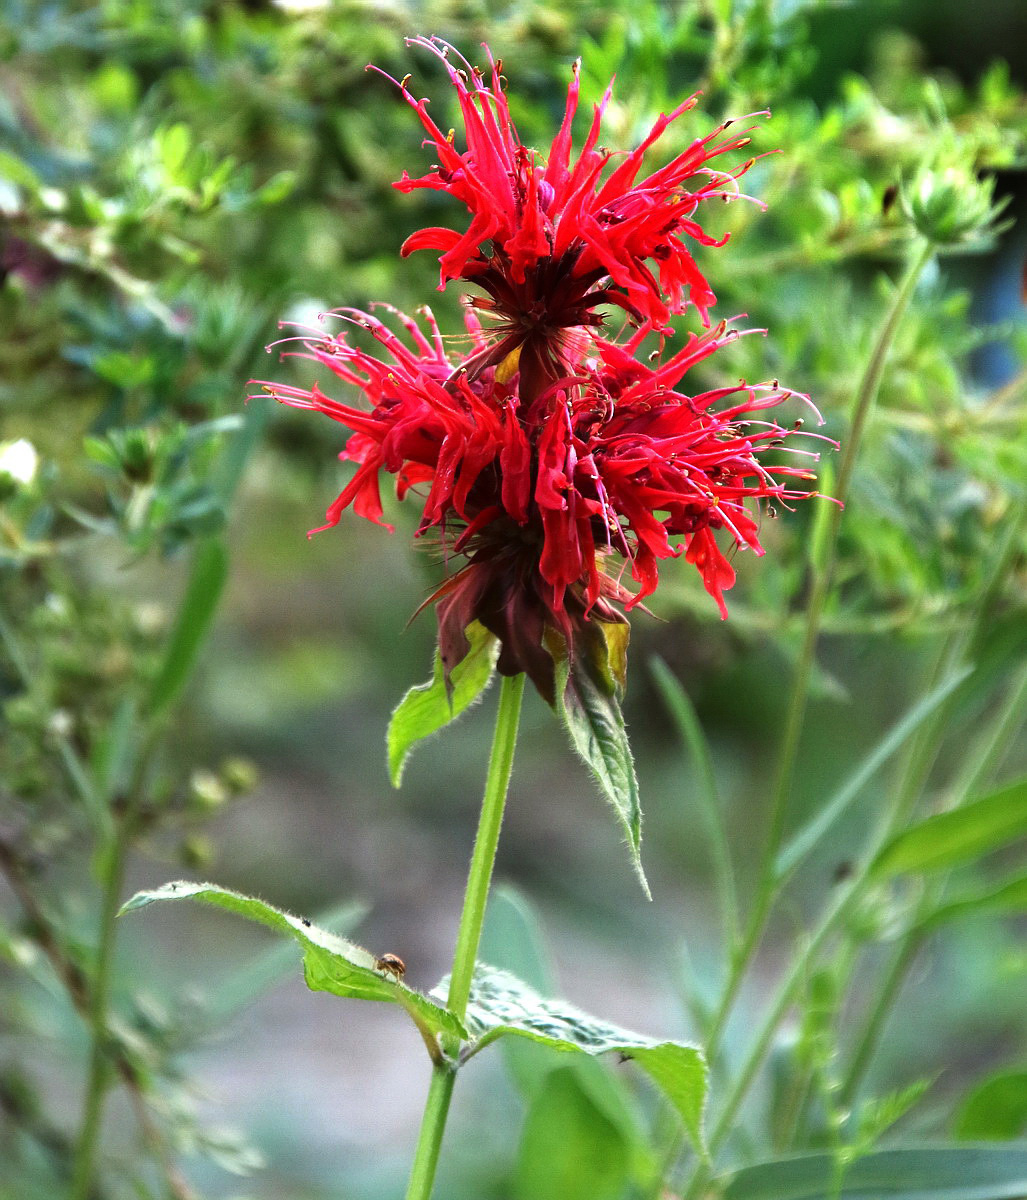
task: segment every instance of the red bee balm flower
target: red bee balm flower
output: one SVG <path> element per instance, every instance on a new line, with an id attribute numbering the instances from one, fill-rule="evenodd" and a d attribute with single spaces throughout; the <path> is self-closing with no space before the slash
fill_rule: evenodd
<path id="1" fill-rule="evenodd" d="M 575 168 L 570 168 L 570 127 L 577 100 L 577 75 L 572 82 L 565 118 L 546 166 L 517 142 L 500 85 L 499 64 L 493 64 L 491 91 L 478 72 L 449 69 L 463 108 L 469 149 L 460 155 L 411 98 L 439 151 L 441 165 L 423 180 L 397 185 L 442 187 L 465 201 L 474 216 L 467 234 L 435 229 L 414 235 L 406 246 L 442 249 L 442 278 L 468 277 L 487 291 L 492 302 L 470 301 L 466 315 L 469 344 L 463 354 L 448 353 L 429 309 L 422 310 L 425 327 L 385 305 L 406 330 L 406 341 L 375 316 L 344 308 L 334 314 L 380 344 L 375 354 L 344 331 L 300 336 L 300 351 L 364 394 L 368 407 L 353 407 L 312 388 L 263 384 L 282 403 L 320 411 L 352 431 L 341 457 L 358 464 L 353 478 L 328 510 L 325 528 L 335 525 L 346 507 L 381 524 L 380 473 L 393 474 L 400 499 L 412 488 L 424 499 L 418 535 L 435 534 L 444 552 L 467 560 L 435 593 L 442 661 L 450 671 L 468 651 L 467 627 L 476 619 L 499 639 L 501 673 L 527 672 L 547 700 L 554 702 L 556 634 L 571 661 L 583 642 L 590 658 L 603 654 L 601 626 L 626 623 L 622 614 L 656 590 L 660 561 L 685 554 L 726 617 L 723 595 L 735 574 L 715 536 L 762 554 L 756 505 L 764 499 L 797 500 L 814 494 L 794 483 L 814 478 L 804 465 L 765 466 L 766 450 L 816 457 L 786 444 L 800 427 L 766 420 L 766 412 L 794 395 L 775 384 L 690 392 L 683 381 L 695 365 L 741 334 L 723 324 L 688 338 L 685 347 L 650 366 L 635 359 L 645 338 L 683 304 L 682 280 L 704 317 L 713 295 L 678 236 L 682 233 L 709 244 L 690 216 L 702 195 L 723 194 L 726 176 L 716 173 L 695 193 L 680 187 L 712 154 L 740 146 L 702 140 L 636 187 L 643 151 L 692 100 L 658 122 L 644 144 L 601 180 L 610 153 L 595 151 L 603 99 Z M 640 324 L 623 345 L 598 337 L 595 304 L 620 303 Z M 484 330 L 477 315 L 484 307 L 501 320 Z M 444 57 L 439 42 L 417 39 Z M 660 288 L 646 260 L 658 262 Z M 627 574 L 637 586 L 632 592 L 620 581 Z"/>
<path id="2" fill-rule="evenodd" d="M 671 316 L 694 304 L 706 326 L 715 296 L 683 239 L 708 247 L 724 244 L 703 232 L 694 216 L 701 200 L 738 198 L 737 180 L 753 162 L 748 159 L 730 173 L 710 168 L 710 160 L 748 144 L 746 133 L 728 137 L 729 121 L 694 142 L 663 167 L 639 181 L 645 154 L 673 122 L 696 105 L 697 94 L 658 119 L 637 149 L 620 156 L 598 146 L 602 116 L 612 96 L 612 83 L 595 109 L 585 144 L 573 165 L 571 131 L 579 96 L 579 66 L 575 63 L 562 123 L 545 160 L 520 142 L 511 117 L 498 62 L 487 52 L 490 79 L 463 59 L 463 68 L 452 65 L 456 52 L 439 38 L 412 39 L 442 59 L 456 90 L 465 127 L 466 150 L 458 150 L 453 132 L 444 134 L 427 113 L 428 100 L 417 100 L 407 89 L 408 76 L 398 85 L 422 122 L 439 163 L 417 180 L 406 174 L 394 185 L 404 193 L 421 187 L 446 192 L 467 206 L 472 221 L 465 231 L 433 226 L 412 235 L 403 246 L 404 255 L 420 249 L 440 250 L 440 290 L 450 278 L 470 280 L 488 296 L 469 301 L 496 321 L 497 335 L 484 358 L 492 366 L 520 351 L 521 395 L 561 376 L 563 330 L 603 323 L 597 306 L 619 305 L 639 324 L 663 331 Z"/>

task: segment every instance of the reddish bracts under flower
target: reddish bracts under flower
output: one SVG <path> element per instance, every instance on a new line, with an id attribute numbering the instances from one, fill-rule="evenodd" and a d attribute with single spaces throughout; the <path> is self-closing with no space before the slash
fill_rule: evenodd
<path id="1" fill-rule="evenodd" d="M 502 364 L 511 353 L 520 352 L 521 394 L 531 398 L 565 372 L 561 341 L 565 329 L 601 325 L 600 305 L 619 305 L 639 325 L 664 331 L 671 316 L 694 304 L 706 326 L 715 296 L 685 242 L 714 247 L 726 241 L 706 234 L 694 217 L 701 200 L 738 198 L 737 178 L 751 166 L 751 158 L 727 173 L 709 166 L 711 160 L 748 144 L 746 132 L 728 134 L 729 121 L 695 141 L 663 167 L 639 180 L 645 154 L 673 122 L 696 105 L 695 95 L 658 119 L 636 150 L 619 155 L 598 146 L 602 117 L 611 97 L 612 84 L 596 107 L 580 155 L 572 162 L 572 126 L 579 98 L 578 64 L 574 67 L 561 126 L 545 159 L 521 143 L 510 114 L 499 63 L 488 54 L 489 78 L 436 37 L 411 39 L 442 58 L 458 96 L 467 149 L 459 150 L 454 132 L 444 133 L 428 115 L 426 99 L 416 99 L 408 90 L 409 76 L 398 85 L 424 126 L 438 161 L 426 175 L 415 179 L 405 173 L 395 186 L 404 192 L 424 188 L 446 192 L 464 204 L 472 216 L 466 231 L 434 226 L 411 235 L 403 247 L 404 255 L 419 249 L 440 250 L 441 288 L 451 279 L 469 279 L 487 295 L 471 302 L 496 320 L 496 333 L 486 365 Z"/>

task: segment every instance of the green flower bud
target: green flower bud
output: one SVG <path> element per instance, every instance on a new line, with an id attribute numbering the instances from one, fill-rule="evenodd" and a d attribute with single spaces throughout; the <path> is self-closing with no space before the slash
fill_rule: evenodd
<path id="1" fill-rule="evenodd" d="M 219 770 L 220 779 L 228 793 L 232 796 L 239 796 L 249 793 L 256 787 L 259 780 L 258 768 L 251 760 L 239 757 L 232 757 L 224 760 L 221 764 Z"/>
<path id="2" fill-rule="evenodd" d="M 211 866 L 215 857 L 215 852 L 213 844 L 209 838 L 198 834 L 192 834 L 185 838 L 179 848 L 179 857 L 182 865 L 191 870 L 204 870 Z"/>
<path id="3" fill-rule="evenodd" d="M 975 239 L 986 239 L 994 233 L 994 222 L 1005 203 L 993 204 L 994 178 L 990 176 L 981 178 L 968 165 L 948 165 L 923 168 L 902 194 L 903 207 L 907 217 L 920 233 L 936 245 L 943 246 Z"/>
<path id="4" fill-rule="evenodd" d="M 189 783 L 189 807 L 203 811 L 211 812 L 222 806 L 229 799 L 229 794 L 224 784 L 217 774 L 208 770 L 198 770 L 192 773 Z"/>

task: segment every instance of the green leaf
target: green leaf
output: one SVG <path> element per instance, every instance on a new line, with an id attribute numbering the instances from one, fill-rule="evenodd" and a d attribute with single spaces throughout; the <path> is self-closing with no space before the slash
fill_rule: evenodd
<path id="1" fill-rule="evenodd" d="M 275 941 L 265 950 L 233 972 L 228 981 L 220 982 L 217 990 L 206 999 L 204 1010 L 207 1026 L 216 1029 L 282 979 L 295 971 L 295 949 L 289 942 Z M 318 915 L 314 924 L 334 934 L 344 934 L 361 922 L 367 916 L 368 906 L 358 900 L 338 905 Z"/>
<path id="2" fill-rule="evenodd" d="M 597 1108 L 629 1151 L 635 1177 L 648 1177 L 655 1168 L 634 1100 L 624 1080 L 603 1062 L 583 1055 L 574 1056 L 572 1068 L 559 1068 L 554 1061 L 560 1059 L 544 1046 L 524 1039 L 504 1038 L 501 1048 L 507 1068 L 521 1095 L 532 1105 L 552 1071 L 559 1069 L 569 1069 L 593 1107 Z M 544 995 L 555 991 L 554 975 L 538 916 L 529 900 L 510 885 L 499 885 L 490 897 L 479 957 L 509 971 Z"/>
<path id="3" fill-rule="evenodd" d="M 932 816 L 899 834 L 883 848 L 872 868 L 879 878 L 906 872 L 939 870 L 972 861 L 1027 834 L 1027 779 L 1022 779 L 956 809 Z"/>
<path id="4" fill-rule="evenodd" d="M 583 1013 L 563 1000 L 549 1000 L 507 972 L 479 963 L 476 969 L 465 1024 L 474 1042 L 471 1053 L 476 1053 L 500 1037 L 511 1035 L 527 1038 L 560 1051 L 583 1053 L 593 1057 L 616 1052 L 635 1061 L 648 1075 L 675 1108 L 694 1143 L 704 1153 L 702 1126 L 707 1087 L 707 1065 L 700 1049 L 682 1041 L 661 1041 L 633 1033 Z M 449 980 L 443 980 L 432 994 L 444 995 Z"/>
<path id="5" fill-rule="evenodd" d="M 697 713 L 688 695 L 662 659 L 654 656 L 650 662 L 650 670 L 682 740 L 690 753 L 698 777 L 697 800 L 707 826 L 720 906 L 725 928 L 725 948 L 732 942 L 738 927 L 738 904 L 728 836 L 718 791 L 712 754 Z"/>
<path id="6" fill-rule="evenodd" d="M 1008 880 L 998 886 L 958 895 L 924 917 L 920 928 L 932 928 L 953 919 L 1008 912 L 1013 913 L 1027 913 L 1027 875 L 1021 875 Z"/>
<path id="7" fill-rule="evenodd" d="M 859 1160 L 845 1172 L 840 1190 L 836 1189 L 835 1161 L 831 1155 L 802 1156 L 748 1167 L 736 1174 L 724 1194 L 724 1200 L 823 1200 L 830 1195 L 840 1200 L 1020 1200 L 1027 1192 L 1027 1147 L 941 1147 L 885 1150 Z"/>
<path id="8" fill-rule="evenodd" d="M 882 1096 L 870 1098 L 860 1106 L 857 1116 L 855 1146 L 846 1149 L 846 1155 L 851 1161 L 869 1153 L 887 1131 L 916 1106 L 935 1082 L 935 1077 L 917 1080 L 903 1088 L 889 1092 Z"/>
<path id="9" fill-rule="evenodd" d="M 991 1076 L 970 1093 L 960 1112 L 956 1124 L 956 1137 L 967 1140 L 1010 1140 L 1027 1135 L 1027 1069 L 1001 1071 Z"/>
<path id="10" fill-rule="evenodd" d="M 132 763 L 137 714 L 135 697 L 128 696 L 123 698 L 116 708 L 113 717 L 102 731 L 95 744 L 92 766 L 93 777 L 106 803 L 126 785 Z"/>
<path id="11" fill-rule="evenodd" d="M 220 539 L 208 539 L 197 545 L 190 577 L 174 629 L 166 649 L 164 660 L 153 683 L 149 704 L 150 715 L 155 718 L 161 715 L 174 703 L 188 680 L 213 620 L 227 577 L 227 553 Z"/>
<path id="12" fill-rule="evenodd" d="M 213 476 L 215 488 L 226 508 L 234 495 L 249 459 L 264 433 L 269 417 L 276 404 L 268 397 L 254 397 L 248 401 L 242 426 L 221 451 Z"/>
<path id="13" fill-rule="evenodd" d="M 161 161 L 170 180 L 177 183 L 190 149 L 192 140 L 188 126 L 180 122 L 161 129 L 153 136 Z"/>
<path id="14" fill-rule="evenodd" d="M 218 906 L 291 936 L 302 947 L 305 981 L 311 990 L 328 992 L 346 998 L 387 1001 L 402 1006 L 427 1039 L 443 1033 L 466 1038 L 464 1027 L 448 1010 L 378 969 L 376 957 L 365 949 L 306 920 L 292 915 L 262 901 L 210 883 L 175 881 L 156 889 L 138 892 L 120 909 L 123 914 L 162 900 L 193 899 Z"/>
<path id="15" fill-rule="evenodd" d="M 521 1139 L 513 1189 L 513 1200 L 621 1200 L 628 1182 L 631 1151 L 620 1131 L 591 1097 L 577 1074 L 571 1068 L 563 1067 L 549 1072 L 527 1113 Z"/>
<path id="16" fill-rule="evenodd" d="M 452 669 L 447 683 L 441 657 L 436 650 L 432 681 L 409 689 L 392 715 L 387 734 L 387 747 L 389 774 L 394 787 L 399 787 L 406 761 L 416 743 L 430 736 L 459 716 L 481 695 L 491 680 L 499 651 L 499 640 L 478 622 L 474 620 L 465 631 L 471 647 L 461 662 Z"/>
<path id="17" fill-rule="evenodd" d="M 848 808 L 875 774 L 908 740 L 920 726 L 952 693 L 972 672 L 970 668 L 964 668 L 951 675 L 905 713 L 865 758 L 814 817 L 794 834 L 779 854 L 775 869 L 779 878 L 789 874 L 822 839 L 834 823 Z"/>
<path id="18" fill-rule="evenodd" d="M 641 864 L 640 851 L 642 819 L 638 786 L 628 737 L 619 702 L 623 689 L 627 625 L 595 621 L 602 644 L 595 643 L 589 648 L 577 647 L 573 662 L 568 661 L 566 646 L 561 638 L 547 637 L 547 646 L 556 664 L 556 710 L 567 730 L 576 751 L 590 769 L 597 784 L 619 818 L 627 840 L 633 866 L 647 898 L 651 899 L 651 893 Z"/>
<path id="19" fill-rule="evenodd" d="M 495 887 L 490 895 L 480 949 L 480 957 L 512 973 L 542 993 L 552 991 L 555 985 L 552 961 L 545 943 L 539 917 L 531 901 L 513 886 L 501 883 Z"/>
<path id="20" fill-rule="evenodd" d="M 41 187 L 42 182 L 38 175 L 32 167 L 22 159 L 5 150 L 0 150 L 0 177 L 36 192 Z"/>
<path id="21" fill-rule="evenodd" d="M 290 196 L 297 186 L 298 180 L 297 172 L 290 170 L 283 170 L 278 172 L 256 191 L 256 198 L 261 204 L 270 205 L 277 204 Z"/>

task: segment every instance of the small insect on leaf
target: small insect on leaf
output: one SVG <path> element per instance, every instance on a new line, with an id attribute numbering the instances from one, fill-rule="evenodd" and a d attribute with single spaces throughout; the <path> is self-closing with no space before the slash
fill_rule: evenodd
<path id="1" fill-rule="evenodd" d="M 398 982 L 404 976 L 406 969 L 404 961 L 398 956 L 392 953 L 387 953 L 375 959 L 375 965 L 376 969 L 386 974 L 393 975 Z"/>

